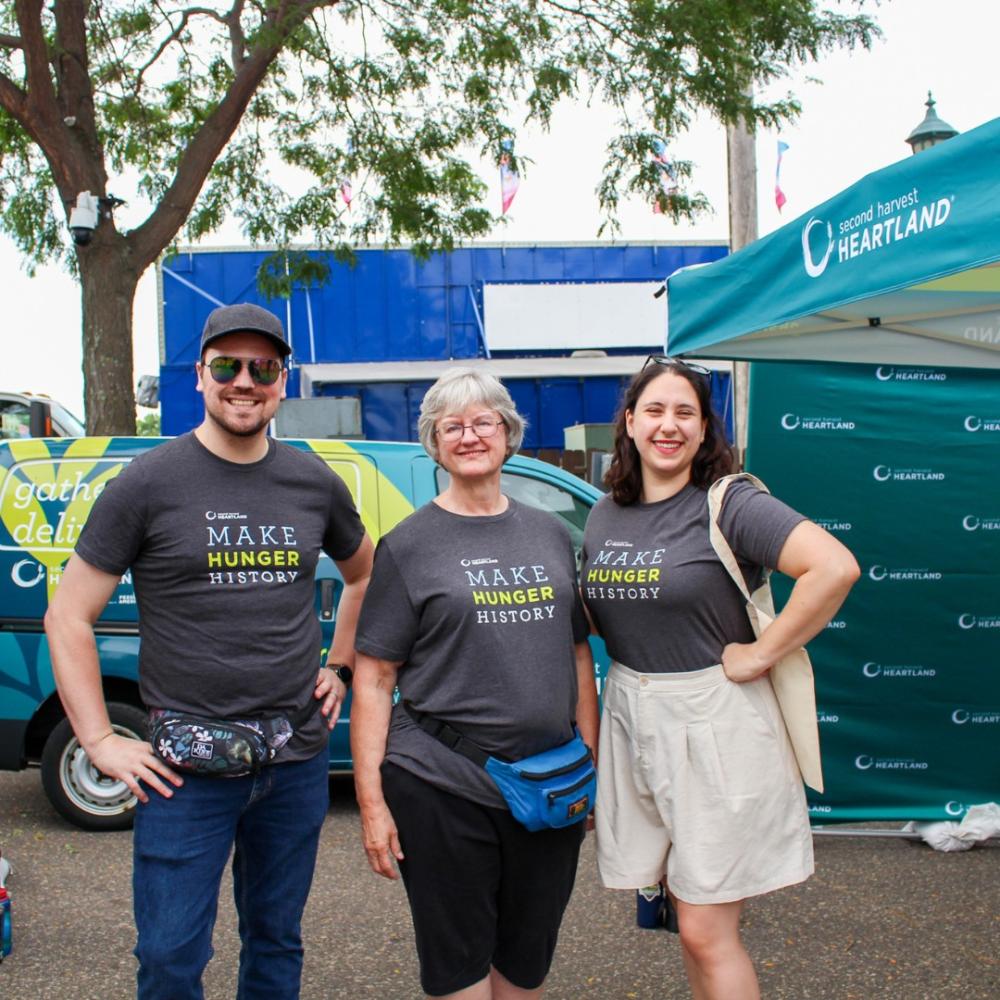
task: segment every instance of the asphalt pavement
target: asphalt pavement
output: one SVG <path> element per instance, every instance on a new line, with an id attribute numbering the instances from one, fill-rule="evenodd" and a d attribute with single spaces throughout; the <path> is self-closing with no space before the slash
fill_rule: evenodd
<path id="1" fill-rule="evenodd" d="M 944 854 L 901 839 L 816 837 L 817 873 L 808 883 L 750 902 L 744 916 L 745 935 L 766 998 L 841 1000 L 998 1000 L 1000 996 L 1000 845 L 995 841 L 962 854 Z M 130 895 L 131 833 L 87 833 L 70 826 L 53 812 L 44 797 L 37 771 L 0 774 L 0 848 L 15 866 L 8 884 L 13 903 L 14 952 L 0 966 L 0 996 L 6 1000 L 122 1000 L 134 995 L 135 969 Z M 306 955 L 301 1000 L 372 998 L 408 1000 L 421 997 L 405 890 L 370 873 L 360 846 L 358 815 L 349 778 L 331 781 L 333 800 L 322 836 L 317 873 L 304 920 Z M 546 992 L 547 1000 L 665 1000 L 688 997 L 677 938 L 668 932 L 636 929 L 634 895 L 601 889 L 589 836 Z M 216 953 L 204 977 L 208 1000 L 234 997 L 238 947 L 230 885 L 226 878 L 215 936 Z"/>

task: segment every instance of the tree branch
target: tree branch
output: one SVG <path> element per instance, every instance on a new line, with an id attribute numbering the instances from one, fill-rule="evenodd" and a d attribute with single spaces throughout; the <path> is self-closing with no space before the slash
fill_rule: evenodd
<path id="1" fill-rule="evenodd" d="M 234 5 L 225 19 L 229 29 L 231 44 L 232 64 L 235 72 L 241 67 L 246 58 L 246 41 L 241 22 L 241 17 L 244 6 L 244 0 L 234 0 Z"/>
<path id="2" fill-rule="evenodd" d="M 240 12 L 243 5 L 242 0 L 237 0 L 232 10 L 224 16 L 211 9 L 200 7 L 186 8 L 180 12 L 181 21 L 159 45 L 151 57 L 136 71 L 133 92 L 138 95 L 145 74 L 160 58 L 169 46 L 179 39 L 191 18 L 197 15 L 206 16 L 228 27 L 232 41 L 234 69 L 238 69 L 237 52 L 241 63 L 245 46 L 245 42 L 239 20 Z M 163 16 L 168 26 L 173 12 L 164 12 Z"/>
<path id="3" fill-rule="evenodd" d="M 586 9 L 581 5 L 570 7 L 552 0 L 544 0 L 547 5 L 571 17 L 575 17 L 599 26 L 613 36 L 617 36 L 618 32 L 612 24 L 600 17 L 592 11 Z"/>
<path id="4" fill-rule="evenodd" d="M 18 121 L 35 140 L 35 132 L 30 129 L 26 120 L 27 108 L 27 94 L 4 74 L 0 74 L 0 107 Z"/>
<path id="5" fill-rule="evenodd" d="M 283 0 L 276 9 L 272 9 L 265 20 L 268 28 L 261 41 L 241 62 L 225 95 L 181 155 L 174 177 L 156 209 L 126 238 L 134 250 L 136 265 L 140 271 L 152 263 L 181 227 L 188 216 L 213 165 L 236 130 L 249 103 L 289 37 L 315 9 L 333 4 L 337 0 Z M 236 0 L 229 16 L 237 19 L 243 0 Z"/>
<path id="6" fill-rule="evenodd" d="M 55 38 L 53 65 L 57 84 L 56 98 L 58 119 L 51 145 L 60 150 L 58 157 L 59 169 L 63 171 L 65 188 L 57 175 L 57 184 L 66 201 L 84 189 L 103 195 L 107 181 L 103 149 L 98 134 L 87 46 L 87 0 L 60 0 L 54 4 Z M 67 119 L 74 119 L 72 127 L 65 124 Z"/>
<path id="7" fill-rule="evenodd" d="M 69 202 L 79 190 L 96 188 L 95 182 L 81 180 L 84 170 L 89 164 L 76 154 L 68 142 L 69 132 L 62 120 L 66 113 L 61 110 L 51 71 L 50 52 L 42 22 L 43 0 L 15 0 L 15 13 L 20 30 L 21 50 L 23 54 L 27 87 L 23 92 L 5 80 L 0 86 L 0 99 L 36 143 L 48 161 L 57 190 L 65 203 Z M 84 4 L 77 0 L 66 0 L 55 5 L 57 21 L 59 17 L 84 16 Z"/>
<path id="8" fill-rule="evenodd" d="M 41 21 L 43 5 L 42 0 L 15 0 L 15 12 L 20 30 L 26 72 L 27 94 L 27 112 L 39 134 L 46 125 L 50 126 L 57 120 L 58 112 L 55 90 L 51 79 L 49 67 L 49 54 Z"/>
<path id="9" fill-rule="evenodd" d="M 20 36 L 0 34 L 0 48 L 4 48 L 14 50 L 21 49 L 23 46 Z"/>

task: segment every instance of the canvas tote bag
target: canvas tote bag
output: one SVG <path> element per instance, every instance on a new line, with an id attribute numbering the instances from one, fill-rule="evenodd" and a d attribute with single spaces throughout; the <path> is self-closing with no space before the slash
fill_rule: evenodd
<path id="1" fill-rule="evenodd" d="M 822 793 L 823 783 L 813 672 L 806 648 L 801 647 L 787 654 L 772 667 L 768 673 L 789 737 L 801 775 L 806 785 Z M 727 487 L 736 479 L 746 479 L 765 492 L 770 492 L 761 480 L 749 473 L 739 473 L 718 479 L 708 490 L 710 540 L 719 558 L 747 601 L 746 608 L 755 636 L 759 637 L 770 625 L 776 616 L 769 578 L 771 571 L 765 568 L 762 584 L 751 595 L 735 557 L 718 524 L 719 514 Z"/>

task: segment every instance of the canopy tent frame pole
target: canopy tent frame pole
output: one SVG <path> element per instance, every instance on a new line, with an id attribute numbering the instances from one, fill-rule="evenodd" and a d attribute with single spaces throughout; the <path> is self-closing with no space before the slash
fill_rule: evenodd
<path id="1" fill-rule="evenodd" d="M 921 836 L 918 831 L 901 829 L 893 830 L 831 829 L 821 826 L 813 826 L 812 831 L 813 836 L 858 837 L 897 838 L 911 840 L 920 840 Z"/>
<path id="2" fill-rule="evenodd" d="M 912 841 L 920 841 L 924 838 L 918 830 L 895 829 L 879 830 L 855 829 L 831 829 L 821 826 L 812 826 L 811 831 L 813 836 L 883 838 L 894 838 Z M 1000 843 L 1000 837 L 991 837 L 977 843 L 977 846 L 994 842 Z"/>
<path id="3" fill-rule="evenodd" d="M 758 239 L 756 149 L 754 136 L 741 121 L 727 126 L 728 205 L 729 211 L 730 252 L 733 253 Z M 734 441 L 739 469 L 744 468 L 748 441 L 750 364 L 746 362 L 735 361 L 732 372 Z"/>

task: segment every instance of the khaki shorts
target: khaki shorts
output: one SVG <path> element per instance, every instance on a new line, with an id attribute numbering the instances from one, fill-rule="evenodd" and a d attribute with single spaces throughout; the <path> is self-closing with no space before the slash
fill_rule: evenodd
<path id="1" fill-rule="evenodd" d="M 720 665 L 685 673 L 640 674 L 615 662 L 610 671 L 604 693 L 600 740 L 596 826 L 599 871 L 606 887 L 627 889 L 653 885 L 665 874 L 669 888 L 681 901 L 697 904 L 732 902 L 803 881 L 814 871 L 812 841 L 804 789 L 769 680 L 765 676 L 740 685 L 729 680 Z"/>

